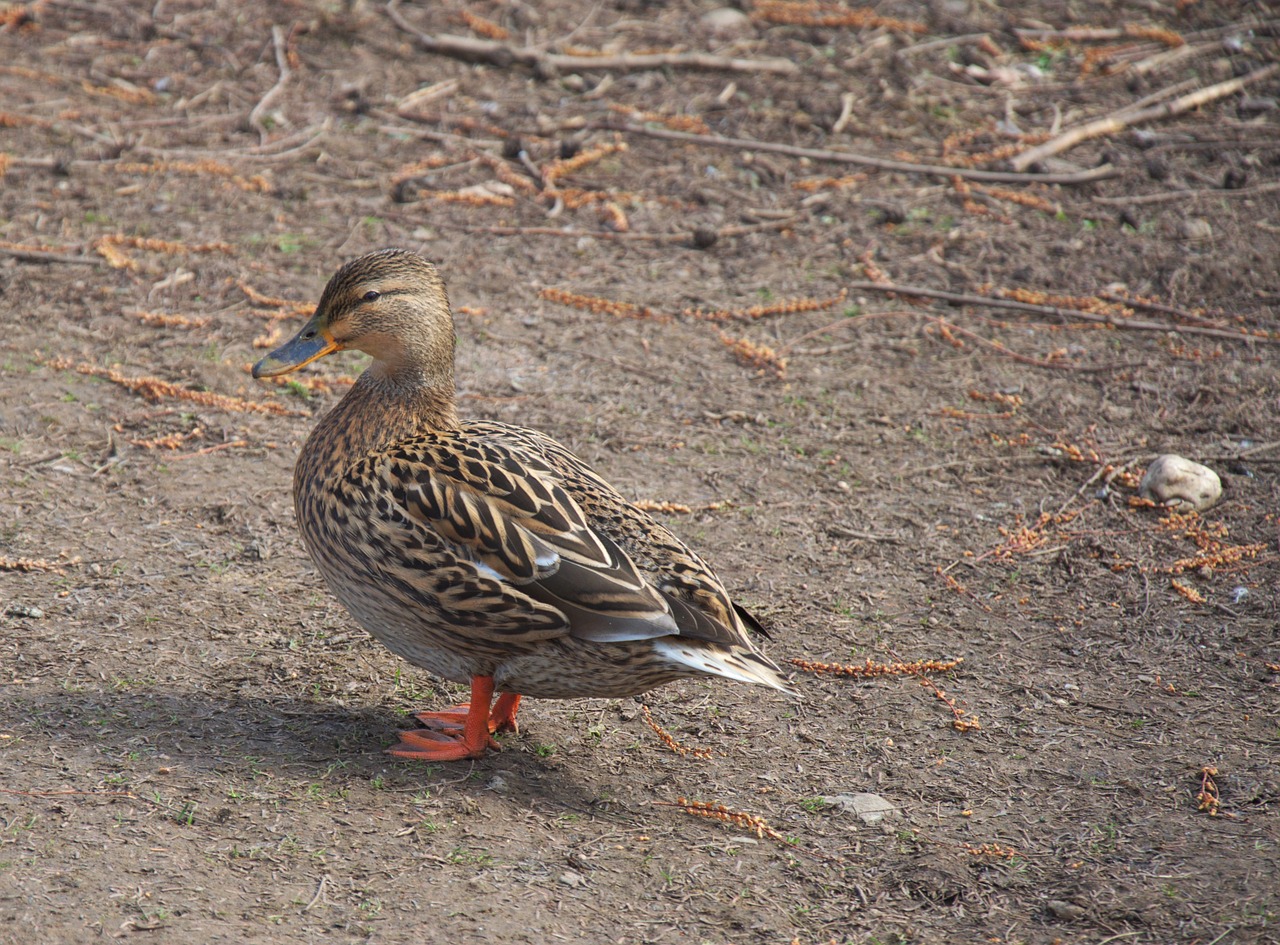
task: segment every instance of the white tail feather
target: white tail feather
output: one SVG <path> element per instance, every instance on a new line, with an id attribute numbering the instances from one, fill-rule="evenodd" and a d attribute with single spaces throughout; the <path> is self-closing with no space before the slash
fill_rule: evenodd
<path id="1" fill-rule="evenodd" d="M 753 654 L 740 653 L 704 645 L 676 637 L 667 637 L 651 641 L 656 654 L 672 663 L 698 672 L 748 683 L 767 686 L 792 695 L 797 695 L 782 679 L 780 675 L 768 661 Z"/>

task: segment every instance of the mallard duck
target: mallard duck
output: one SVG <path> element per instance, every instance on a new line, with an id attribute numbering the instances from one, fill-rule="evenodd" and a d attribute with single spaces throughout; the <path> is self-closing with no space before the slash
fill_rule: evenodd
<path id="1" fill-rule="evenodd" d="M 284 375 L 336 351 L 356 348 L 374 359 L 343 398 L 315 427 L 297 459 L 292 490 L 304 546 L 332 592 L 361 625 L 396 654 L 444 679 L 471 685 L 470 703 L 417 716 L 425 727 L 401 733 L 392 755 L 436 761 L 479 757 L 497 745 L 490 734 L 515 727 L 520 698 L 627 697 L 687 676 L 716 676 L 790 691 L 777 666 L 754 647 L 747 632 L 761 629 L 749 613 L 732 603 L 722 584 L 700 557 L 559 443 L 540 433 L 497 422 L 458 420 L 454 374 L 454 325 L 445 287 L 434 265 L 412 252 L 390 248 L 346 263 L 327 283 L 314 314 L 295 337 L 254 365 L 254 378 Z"/>

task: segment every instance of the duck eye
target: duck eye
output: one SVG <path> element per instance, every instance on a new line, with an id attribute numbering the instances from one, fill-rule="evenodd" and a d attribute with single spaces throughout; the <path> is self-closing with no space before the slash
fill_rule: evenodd
<path id="1" fill-rule="evenodd" d="M 379 292 L 375 290 L 368 290 L 362 297 L 363 301 L 370 302 L 377 300 L 380 296 Z"/>

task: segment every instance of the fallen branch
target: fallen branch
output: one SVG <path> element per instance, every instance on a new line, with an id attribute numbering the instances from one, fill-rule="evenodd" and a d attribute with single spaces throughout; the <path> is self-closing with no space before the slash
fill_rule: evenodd
<path id="1" fill-rule="evenodd" d="M 1039 41 L 1055 40 L 1069 42 L 1107 42 L 1125 39 L 1146 39 L 1164 43 L 1170 46 L 1180 46 L 1185 44 L 1185 40 L 1179 35 L 1170 31 L 1158 30 L 1131 25 L 1120 28 L 1081 27 L 1061 29 L 1026 29 L 1016 28 L 1012 31 L 1018 38 Z"/>
<path id="2" fill-rule="evenodd" d="M 96 257 L 77 256 L 24 247 L 13 244 L 0 245 L 0 255 L 6 256 L 32 262 L 100 266 L 106 264 L 106 260 Z"/>
<path id="3" fill-rule="evenodd" d="M 263 96 L 251 111 L 248 117 L 249 124 L 258 129 L 261 142 L 265 143 L 269 131 L 261 118 L 270 105 L 283 89 L 291 74 L 286 48 L 285 35 L 281 27 L 273 24 L 271 32 L 275 56 L 279 72 L 278 80 Z"/>
<path id="4" fill-rule="evenodd" d="M 884 170 L 906 173 L 915 173 L 950 178 L 958 176 L 969 180 L 1017 183 L 1081 184 L 1117 176 L 1120 170 L 1108 164 L 1082 171 L 1069 173 L 1019 173 L 897 161 L 850 152 L 801 147 L 766 141 L 682 132 L 629 123 L 605 121 L 590 124 L 592 128 L 695 143 L 707 146 L 776 153 L 825 161 L 874 167 Z"/>
<path id="5" fill-rule="evenodd" d="M 222 443 L 202 448 L 192 452 L 176 455 L 170 458 L 174 461 L 190 459 L 228 449 L 245 447 L 249 445 L 248 441 L 241 439 Z"/>
<path id="6" fill-rule="evenodd" d="M 1247 75 L 1208 86 L 1159 105 L 1136 110 L 1131 106 L 1067 131 L 1049 141 L 1031 148 L 1011 159 L 1010 166 L 1016 171 L 1023 171 L 1046 158 L 1058 154 L 1092 138 L 1116 133 L 1131 126 L 1169 118 L 1232 94 L 1253 83 L 1266 79 L 1280 71 L 1280 63 L 1272 63 Z"/>
<path id="7" fill-rule="evenodd" d="M 670 233 L 641 233 L 538 226 L 477 225 L 461 224 L 457 228 L 470 232 L 479 232 L 500 236 L 528 236 L 535 235 L 580 238 L 586 237 L 611 240 L 646 242 L 684 242 L 703 248 L 710 246 L 719 239 L 745 235 L 757 232 L 790 228 L 800 222 L 798 215 L 784 219 L 755 224 L 732 226 L 704 232 L 698 230 Z M 439 221 L 445 225 L 450 225 L 445 221 Z"/>
<path id="8" fill-rule="evenodd" d="M 1269 182 L 1252 187 L 1235 189 L 1212 188 L 1165 191 L 1142 195 L 1128 195 L 1101 197 L 1093 197 L 1095 202 L 1104 204 L 1130 206 L 1170 202 L 1174 200 L 1207 197 L 1218 199 L 1252 197 L 1280 190 L 1280 182 Z"/>
<path id="9" fill-rule="evenodd" d="M 1221 329 L 1223 324 L 1221 320 L 1216 321 L 1184 309 L 1158 302 L 1122 293 L 1103 291 L 1098 294 L 1098 298 L 1123 305 L 1130 308 L 1139 309 L 1171 315 L 1186 324 Z"/>
<path id="10" fill-rule="evenodd" d="M 153 402 L 158 402 L 169 398 L 189 401 L 214 409 L 243 413 L 256 413 L 297 416 L 304 415 L 273 402 L 256 402 L 207 391 L 196 391 L 153 377 L 129 377 L 113 368 L 104 368 L 82 362 L 78 364 L 63 358 L 52 358 L 42 362 L 52 370 L 72 370 L 85 375 L 98 377 L 119 385 Z"/>
<path id="11" fill-rule="evenodd" d="M 398 12 L 399 0 L 389 0 L 384 10 L 397 27 L 411 35 L 419 47 L 427 52 L 474 63 L 486 63 L 503 69 L 518 65 L 530 69 L 540 76 L 550 76 L 563 72 L 590 71 L 635 71 L 664 68 L 686 69 L 700 71 L 765 72 L 777 74 L 794 74 L 800 68 L 789 60 L 777 58 L 755 60 L 723 57 L 699 53 L 668 53 L 579 56 L 550 53 L 528 46 L 518 47 L 496 41 L 445 34 L 431 35 L 416 29 Z"/>
<path id="12" fill-rule="evenodd" d="M 1018 353 L 999 342 L 984 338 L 976 333 L 963 328 L 941 317 L 926 316 L 928 321 L 937 326 L 940 332 L 958 335 L 968 338 L 981 345 L 989 348 L 1020 363 L 1039 368 L 1063 370 L 1079 370 L 1078 366 L 1065 363 L 1060 363 L 1052 358 L 1040 359 Z"/>
<path id="13" fill-rule="evenodd" d="M 852 291 L 874 291 L 883 293 L 934 299 L 957 304 L 981 306 L 1057 316 L 1063 318 L 1101 323 L 1117 329 L 1193 334 L 1239 341 L 1250 341 L 1271 344 L 1280 344 L 1280 337 L 1190 325 L 1132 319 L 1117 319 L 1110 316 L 1055 306 L 1023 302 L 1010 299 L 869 281 L 849 282 L 846 287 Z"/>

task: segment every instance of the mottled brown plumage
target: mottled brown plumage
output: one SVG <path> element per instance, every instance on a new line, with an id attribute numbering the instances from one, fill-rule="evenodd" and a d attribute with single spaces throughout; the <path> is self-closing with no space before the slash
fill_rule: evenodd
<path id="1" fill-rule="evenodd" d="M 629 696 L 686 676 L 716 675 L 788 690 L 776 666 L 753 647 L 746 630 L 759 624 L 735 606 L 706 564 L 667 529 L 630 503 L 564 446 L 539 433 L 496 422 L 459 421 L 455 408 L 454 329 L 445 288 L 432 264 L 405 250 L 387 250 L 358 258 L 341 268 L 327 284 L 315 314 L 295 338 L 254 366 L 254 376 L 281 375 L 339 349 L 358 348 L 375 359 L 336 407 L 317 425 L 300 454 L 294 477 L 294 501 L 305 546 L 332 591 L 366 629 L 398 655 L 446 679 L 473 684 L 471 706 L 419 716 L 430 728 L 404 734 L 393 754 L 436 759 L 477 757 L 493 744 L 488 732 L 513 725 L 520 695 L 553 698 Z M 506 693 L 489 713 L 493 691 Z"/>

